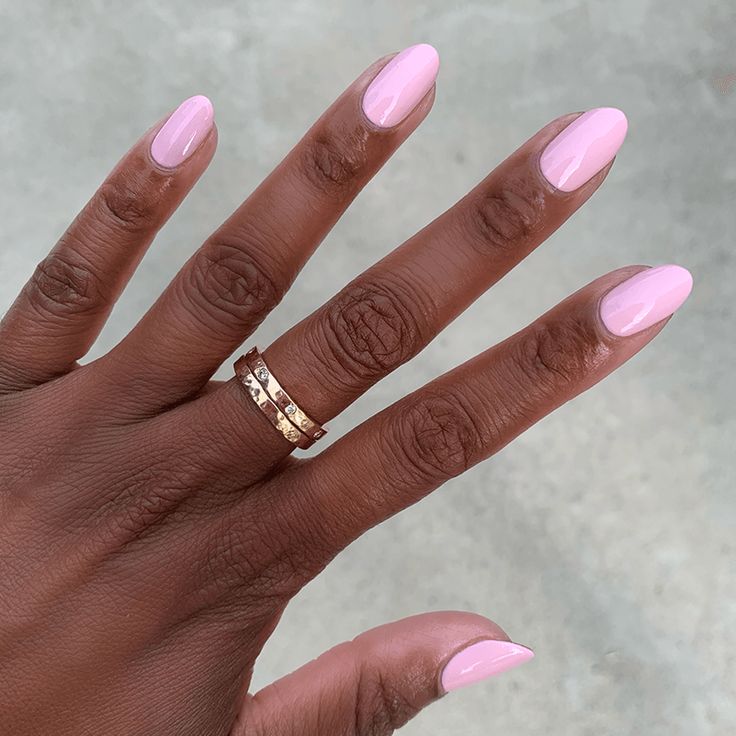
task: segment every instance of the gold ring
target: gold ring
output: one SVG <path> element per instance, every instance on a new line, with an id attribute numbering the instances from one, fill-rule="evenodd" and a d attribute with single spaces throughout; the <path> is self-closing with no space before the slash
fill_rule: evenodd
<path id="1" fill-rule="evenodd" d="M 324 436 L 327 430 L 310 418 L 293 400 L 270 371 L 257 348 L 253 348 L 247 354 L 240 357 L 234 364 L 236 377 L 247 393 L 274 427 L 290 442 L 301 449 L 307 449 L 318 439 Z"/>
<path id="2" fill-rule="evenodd" d="M 314 442 L 324 436 L 326 430 L 313 420 L 297 405 L 268 368 L 262 356 L 257 348 L 253 347 L 245 356 L 246 361 L 250 370 L 277 406 L 299 430 L 308 436 Z"/>

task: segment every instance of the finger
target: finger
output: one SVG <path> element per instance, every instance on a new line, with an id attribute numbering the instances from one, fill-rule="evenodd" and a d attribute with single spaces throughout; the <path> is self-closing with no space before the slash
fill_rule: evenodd
<path id="1" fill-rule="evenodd" d="M 691 275 L 678 265 L 647 269 L 632 267 L 608 275 L 577 292 L 527 328 L 374 416 L 303 466 L 299 490 L 288 491 L 274 513 L 299 521 L 290 525 L 288 547 L 293 546 L 298 559 L 309 559 L 335 553 L 363 531 L 416 501 L 452 477 L 493 454 L 541 418 L 602 379 L 635 354 L 659 332 L 667 318 L 685 301 L 692 285 Z M 319 539 L 321 552 L 315 550 L 315 539 Z M 315 559 L 318 566 L 327 560 Z"/>
<path id="2" fill-rule="evenodd" d="M 331 106 L 277 168 L 186 264 L 174 281 L 129 337 L 110 356 L 117 381 L 129 385 L 148 409 L 149 404 L 166 405 L 199 390 L 217 368 L 278 303 L 309 256 L 366 183 L 427 115 L 433 101 L 434 80 L 438 69 L 438 55 L 431 46 L 421 45 L 409 48 L 390 61 L 384 59 L 372 66 Z M 385 93 L 377 102 L 372 98 L 377 84 Z M 379 106 L 393 101 L 388 111 Z"/>
<path id="3" fill-rule="evenodd" d="M 69 371 L 86 352 L 98 334 L 112 307 L 156 233 L 181 202 L 212 159 L 216 145 L 212 106 L 207 97 L 195 96 L 182 103 L 166 122 L 149 130 L 123 158 L 86 205 L 47 257 L 41 262 L 0 325 L 0 391 L 14 390 L 38 384 Z"/>
<path id="4" fill-rule="evenodd" d="M 321 422 L 331 419 L 383 377 L 414 356 L 474 300 L 536 248 L 585 203 L 606 176 L 611 159 L 623 141 L 627 120 L 621 111 L 603 108 L 579 116 L 569 115 L 552 122 L 519 148 L 459 203 L 343 289 L 336 297 L 277 340 L 264 353 L 266 364 L 295 401 L 310 416 Z M 262 415 L 244 423 L 242 389 L 235 380 L 218 393 L 211 394 L 201 405 L 201 416 L 213 416 L 222 432 L 241 439 L 242 446 L 233 448 L 238 459 L 246 451 L 267 462 L 293 449 L 290 443 L 265 423 Z M 563 157 L 570 170 L 564 183 L 552 165 L 549 150 L 558 151 L 563 142 L 577 155 L 577 169 L 570 163 L 571 153 Z M 551 185 L 548 176 L 557 184 L 574 187 L 569 192 Z M 541 172 L 540 161 L 547 161 L 546 175 Z"/>
<path id="5" fill-rule="evenodd" d="M 260 735 L 281 736 L 388 736 L 428 705 L 448 692 L 501 673 L 526 662 L 534 656 L 530 649 L 515 643 L 493 622 L 474 614 L 457 612 L 440 612 L 419 615 L 378 627 L 332 649 L 293 673 L 274 683 L 247 700 L 231 736 Z"/>

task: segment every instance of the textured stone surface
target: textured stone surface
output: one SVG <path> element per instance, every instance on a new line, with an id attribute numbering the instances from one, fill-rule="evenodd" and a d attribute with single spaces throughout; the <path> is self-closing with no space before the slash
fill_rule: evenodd
<path id="1" fill-rule="evenodd" d="M 292 3 L 172 0 L 117 3 L 74 0 L 14 3 L 0 1 L 1 158 L 0 308 L 4 309 L 29 273 L 120 154 L 146 128 L 190 93 L 206 93 L 214 100 L 220 133 L 220 150 L 209 171 L 150 251 L 94 352 L 108 348 L 129 329 L 196 245 L 267 172 L 338 92 L 374 58 L 419 40 L 436 44 L 443 58 L 437 103 L 429 119 L 366 190 L 304 272 L 296 287 L 256 337 L 262 345 L 451 203 L 537 128 L 561 113 L 601 105 L 620 106 L 630 117 L 630 135 L 603 190 L 555 237 L 465 314 L 413 363 L 379 386 L 332 425 L 332 438 L 405 392 L 515 330 L 593 277 L 626 263 L 680 262 L 695 273 L 695 291 L 690 301 L 652 346 L 606 382 L 537 426 L 496 457 L 356 542 L 293 603 L 258 666 L 257 686 L 367 627 L 422 610 L 456 608 L 486 613 L 538 653 L 535 661 L 493 682 L 449 696 L 409 725 L 405 734 L 516 734 L 726 736 L 736 729 L 736 651 L 734 411 L 734 253 L 736 181 L 736 63 L 733 58 L 736 8 L 724 0 L 672 3 L 665 0 L 500 0 L 492 2 L 312 0 Z"/>

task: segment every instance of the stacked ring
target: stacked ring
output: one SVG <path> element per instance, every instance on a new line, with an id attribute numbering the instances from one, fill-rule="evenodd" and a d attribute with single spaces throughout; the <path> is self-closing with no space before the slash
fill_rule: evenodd
<path id="1" fill-rule="evenodd" d="M 269 369 L 261 353 L 254 347 L 235 362 L 234 367 L 236 376 L 248 395 L 256 404 L 272 425 L 290 442 L 301 449 L 306 449 L 326 434 L 326 429 L 307 415 L 295 402 Z"/>

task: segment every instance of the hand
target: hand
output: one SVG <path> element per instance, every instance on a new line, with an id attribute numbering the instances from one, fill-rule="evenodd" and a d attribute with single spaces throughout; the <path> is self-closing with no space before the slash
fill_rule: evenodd
<path id="1" fill-rule="evenodd" d="M 676 266 L 623 268 L 588 285 L 519 333 L 404 398 L 305 461 L 289 455 L 304 435 L 279 418 L 291 440 L 274 427 L 237 378 L 220 385 L 209 378 L 280 300 L 304 263 L 362 187 L 426 116 L 433 102 L 437 57 L 431 47 L 419 46 L 373 65 L 337 100 L 259 188 L 198 250 L 132 332 L 103 358 L 79 366 L 147 246 L 199 177 L 214 154 L 217 136 L 208 99 L 193 97 L 151 130 L 124 157 L 38 268 L 0 325 L 0 732 L 21 736 L 34 734 L 285 735 L 387 734 L 446 691 L 520 663 L 532 655 L 485 618 L 465 613 L 426 614 L 367 632 L 253 696 L 245 696 L 255 661 L 288 601 L 344 547 L 365 531 L 500 449 L 531 424 L 606 376 L 650 341 L 690 292 L 690 274 Z M 358 278 L 264 350 L 264 360 L 298 407 L 320 424 L 334 417 L 384 376 L 417 354 L 448 323 L 557 229 L 601 185 L 626 131 L 624 114 L 606 108 L 559 118 L 538 132 L 456 205 Z"/>

